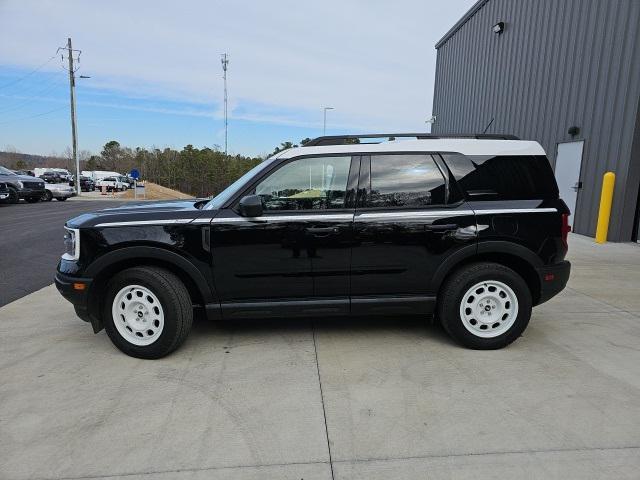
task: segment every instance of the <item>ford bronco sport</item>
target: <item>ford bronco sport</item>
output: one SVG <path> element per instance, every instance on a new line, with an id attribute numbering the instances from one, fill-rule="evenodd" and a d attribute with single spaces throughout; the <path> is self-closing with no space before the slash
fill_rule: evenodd
<path id="1" fill-rule="evenodd" d="M 98 332 L 104 327 L 113 343 L 126 354 L 142 358 L 160 358 L 177 348 L 189 333 L 195 308 L 211 319 L 412 314 L 434 316 L 457 342 L 473 349 L 496 349 L 508 345 L 522 334 L 530 319 L 532 307 L 550 299 L 566 286 L 571 266 L 566 260 L 569 210 L 561 198 L 546 154 L 539 143 L 494 135 L 441 136 L 421 134 L 320 137 L 301 147 L 285 150 L 259 164 L 212 199 L 129 205 L 81 215 L 66 222 L 66 250 L 58 265 L 55 282 L 62 295 L 74 304 L 77 314 Z"/>

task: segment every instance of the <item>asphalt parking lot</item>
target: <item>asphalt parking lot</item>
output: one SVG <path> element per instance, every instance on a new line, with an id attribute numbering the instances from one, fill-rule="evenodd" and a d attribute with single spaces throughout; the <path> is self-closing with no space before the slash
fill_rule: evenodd
<path id="1" fill-rule="evenodd" d="M 122 201 L 84 201 L 79 197 L 63 202 L 54 201 L 32 204 L 22 201 L 16 205 L 0 204 L 0 254 L 2 271 L 0 273 L 0 307 L 8 303 L 45 286 L 51 284 L 57 263 L 63 249 L 62 239 L 64 234 L 63 227 L 66 220 L 88 211 L 120 205 Z"/>
<path id="2" fill-rule="evenodd" d="M 438 327 L 425 327 L 419 319 L 393 318 L 219 323 L 198 322 L 182 349 L 156 362 L 124 356 L 112 346 L 104 332 L 94 336 L 89 326 L 76 318 L 72 308 L 51 285 L 0 308 L 0 479 L 118 478 L 135 479 L 482 479 L 487 478 L 638 479 L 640 462 L 640 246 L 627 244 L 595 245 L 591 239 L 573 235 L 570 240 L 573 271 L 568 290 L 535 310 L 526 334 L 505 350 L 480 352 L 458 348 Z"/>

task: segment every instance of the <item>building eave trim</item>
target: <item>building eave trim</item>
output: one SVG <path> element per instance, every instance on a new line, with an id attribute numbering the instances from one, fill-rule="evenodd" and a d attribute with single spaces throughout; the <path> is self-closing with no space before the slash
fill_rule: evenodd
<path id="1" fill-rule="evenodd" d="M 435 45 L 435 49 L 438 49 L 445 43 L 471 18 L 490 0 L 478 0 L 453 26 Z"/>

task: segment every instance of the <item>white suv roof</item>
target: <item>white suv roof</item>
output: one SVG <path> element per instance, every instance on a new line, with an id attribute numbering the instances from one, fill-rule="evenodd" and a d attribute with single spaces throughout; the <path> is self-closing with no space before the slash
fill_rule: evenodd
<path id="1" fill-rule="evenodd" d="M 409 139 L 399 138 L 395 140 L 385 140 L 378 143 L 363 143 L 308 146 L 297 147 L 285 150 L 277 155 L 278 158 L 289 158 L 304 155 L 333 154 L 346 153 L 351 154 L 355 153 L 398 152 L 454 152 L 469 155 L 545 155 L 545 151 L 538 142 L 530 141 L 507 139 L 471 138 L 435 138 Z"/>

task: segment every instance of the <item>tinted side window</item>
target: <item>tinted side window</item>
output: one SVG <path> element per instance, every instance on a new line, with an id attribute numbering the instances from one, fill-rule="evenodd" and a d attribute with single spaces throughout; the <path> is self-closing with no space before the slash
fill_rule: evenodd
<path id="1" fill-rule="evenodd" d="M 258 184 L 254 193 L 262 198 L 264 209 L 269 210 L 304 210 L 344 208 L 346 195 L 346 190 L 351 160 L 350 156 L 333 157 L 318 157 L 295 160 L 284 165 Z"/>
<path id="2" fill-rule="evenodd" d="M 459 154 L 442 154 L 444 159 L 458 185 L 470 200 L 509 200 L 532 199 L 549 199 L 558 198 L 558 189 L 553 172 L 546 156 L 467 156 Z"/>
<path id="3" fill-rule="evenodd" d="M 371 186 L 370 193 L 367 203 L 368 207 L 420 207 L 441 204 L 445 204 L 445 182 L 441 172 L 430 155 L 421 154 L 399 155 L 385 154 L 387 155 L 371 155 Z"/>

